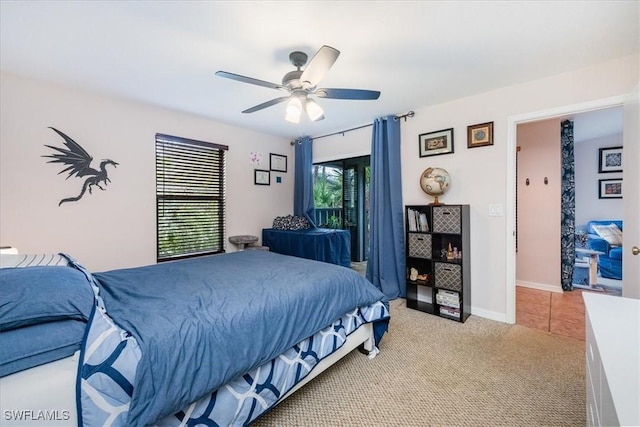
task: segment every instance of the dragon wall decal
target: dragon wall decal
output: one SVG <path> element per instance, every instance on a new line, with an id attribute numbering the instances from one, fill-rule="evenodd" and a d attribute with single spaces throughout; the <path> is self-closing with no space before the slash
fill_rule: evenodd
<path id="1" fill-rule="evenodd" d="M 55 154 L 41 156 L 54 159 L 46 163 L 63 163 L 66 167 L 57 174 L 61 174 L 68 171 L 67 179 L 74 175 L 79 178 L 86 177 L 80 193 L 77 197 L 70 197 L 60 200 L 58 207 L 67 202 L 77 201 L 81 199 L 87 190 L 92 194 L 92 187 L 95 186 L 104 191 L 105 189 L 99 184 L 103 182 L 105 187 L 110 180 L 107 173 L 106 166 L 111 165 L 116 168 L 118 163 L 109 159 L 101 160 L 99 170 L 89 167 L 93 159 L 85 149 L 64 133 L 52 127 L 49 127 L 65 140 L 64 144 L 67 148 L 66 149 L 44 144 L 45 146 L 59 152 Z"/>

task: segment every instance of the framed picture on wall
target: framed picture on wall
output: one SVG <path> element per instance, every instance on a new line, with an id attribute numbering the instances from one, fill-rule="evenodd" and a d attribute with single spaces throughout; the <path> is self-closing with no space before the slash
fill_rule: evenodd
<path id="1" fill-rule="evenodd" d="M 472 148 L 493 145 L 493 122 L 489 122 L 485 123 L 473 125 L 467 127 L 467 132 L 468 148 Z"/>
<path id="2" fill-rule="evenodd" d="M 599 150 L 599 167 L 598 172 L 603 173 L 622 172 L 622 159 L 623 147 L 619 146 L 615 147 L 601 148 Z"/>
<path id="3" fill-rule="evenodd" d="M 254 171 L 254 184 L 257 185 L 270 185 L 270 171 L 266 170 L 262 170 L 256 169 Z"/>
<path id="4" fill-rule="evenodd" d="M 453 128 L 427 133 L 419 134 L 419 157 L 425 157 L 434 155 L 454 153 Z"/>
<path id="5" fill-rule="evenodd" d="M 283 172 L 287 172 L 287 156 L 278 154 L 270 153 L 270 170 L 275 171 Z"/>
<path id="6" fill-rule="evenodd" d="M 622 179 L 604 179 L 599 181 L 599 199 L 622 198 Z"/>

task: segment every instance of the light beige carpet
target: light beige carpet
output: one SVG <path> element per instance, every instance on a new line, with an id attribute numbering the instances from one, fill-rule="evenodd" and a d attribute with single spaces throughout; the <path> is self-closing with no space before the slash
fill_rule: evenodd
<path id="1" fill-rule="evenodd" d="M 379 355 L 371 360 L 355 350 L 254 423 L 255 426 L 547 426 L 585 426 L 585 342 L 553 335 L 517 325 L 510 325 L 472 316 L 463 324 L 406 308 L 404 299 L 391 300 L 391 321 L 389 330 L 381 342 Z"/>

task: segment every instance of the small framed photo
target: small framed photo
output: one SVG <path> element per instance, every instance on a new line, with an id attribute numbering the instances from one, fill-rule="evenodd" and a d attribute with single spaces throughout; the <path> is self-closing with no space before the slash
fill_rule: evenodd
<path id="1" fill-rule="evenodd" d="M 255 169 L 254 172 L 254 184 L 257 185 L 270 185 L 270 171 L 266 170 L 261 170 Z"/>
<path id="2" fill-rule="evenodd" d="M 468 148 L 473 148 L 477 147 L 493 145 L 493 122 L 488 122 L 486 123 L 472 125 L 467 127 L 467 136 Z"/>
<path id="3" fill-rule="evenodd" d="M 419 156 L 424 157 L 436 155 L 454 153 L 454 130 L 452 128 L 442 130 L 419 135 Z"/>
<path id="4" fill-rule="evenodd" d="M 270 170 L 275 171 L 283 172 L 287 172 L 287 156 L 278 154 L 270 153 Z"/>
<path id="5" fill-rule="evenodd" d="M 598 172 L 601 173 L 622 172 L 622 162 L 623 146 L 617 147 L 599 148 L 599 165 Z"/>
<path id="6" fill-rule="evenodd" d="M 599 181 L 599 199 L 622 198 L 622 179 L 603 179 Z"/>

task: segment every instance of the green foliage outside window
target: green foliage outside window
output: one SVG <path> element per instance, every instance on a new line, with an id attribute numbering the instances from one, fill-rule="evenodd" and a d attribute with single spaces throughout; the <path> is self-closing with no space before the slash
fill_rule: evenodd
<path id="1" fill-rule="evenodd" d="M 314 203 L 316 208 L 337 208 L 342 207 L 342 181 L 343 175 L 342 170 L 333 167 L 316 165 L 314 168 Z"/>

